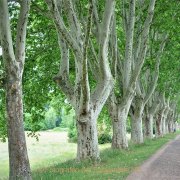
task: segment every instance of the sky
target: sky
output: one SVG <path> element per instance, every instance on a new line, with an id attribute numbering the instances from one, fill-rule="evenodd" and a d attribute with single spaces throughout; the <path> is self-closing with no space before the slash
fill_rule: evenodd
<path id="1" fill-rule="evenodd" d="M 2 48 L 0 46 L 0 57 L 2 54 Z"/>

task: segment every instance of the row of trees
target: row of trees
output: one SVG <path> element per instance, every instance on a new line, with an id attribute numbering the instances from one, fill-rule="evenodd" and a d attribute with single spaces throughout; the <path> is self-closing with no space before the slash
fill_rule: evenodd
<path id="1" fill-rule="evenodd" d="M 94 0 L 85 1 L 75 0 L 46 0 L 32 1 L 31 10 L 29 14 L 30 0 L 22 1 L 12 1 L 8 4 L 6 0 L 0 0 L 0 38 L 3 51 L 3 60 L 0 65 L 2 69 L 1 78 L 1 92 L 6 94 L 6 113 L 10 163 L 10 179 L 18 178 L 31 179 L 30 167 L 27 152 L 23 123 L 22 78 L 24 83 L 24 102 L 25 112 L 30 112 L 35 118 L 42 115 L 43 106 L 54 94 L 58 94 L 57 87 L 59 87 L 75 111 L 77 128 L 77 157 L 79 161 L 89 158 L 96 161 L 100 159 L 98 145 L 97 119 L 103 107 L 107 106 L 113 129 L 112 149 L 124 149 L 128 148 L 126 124 L 127 118 L 131 116 L 131 137 L 134 143 L 143 143 L 144 137 L 153 138 L 153 126 L 156 125 L 156 136 L 162 136 L 168 132 L 172 132 L 174 128 L 174 122 L 178 119 L 179 105 L 178 87 L 180 87 L 178 74 L 180 65 L 178 59 L 178 43 L 179 37 L 176 36 L 178 29 L 178 8 L 176 2 L 169 3 L 165 1 L 147 0 L 125 0 L 121 2 L 113 0 L 100 1 Z M 0 123 L 4 124 L 4 99 L 0 98 L 2 115 Z M 57 85 L 51 85 L 51 76 L 55 71 L 59 71 L 53 79 Z M 25 56 L 25 44 L 27 38 L 27 53 Z M 24 64 L 25 66 L 25 74 L 23 78 Z M 27 28 L 29 33 L 26 39 Z M 30 22 L 27 26 L 28 16 Z M 143 121 L 144 123 L 144 135 L 143 132 Z M 27 58 L 26 66 L 24 63 Z"/>

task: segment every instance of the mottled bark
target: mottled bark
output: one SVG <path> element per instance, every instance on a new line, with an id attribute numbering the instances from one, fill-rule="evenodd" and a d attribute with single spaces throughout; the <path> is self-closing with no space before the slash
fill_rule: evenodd
<path id="1" fill-rule="evenodd" d="M 136 99 L 136 104 L 133 109 L 130 114 L 131 116 L 131 138 L 134 143 L 139 144 L 143 143 L 143 139 L 142 122 L 142 118 L 144 106 L 143 101 L 140 99 Z"/>
<path id="2" fill-rule="evenodd" d="M 96 117 L 91 113 L 90 113 L 83 117 L 84 118 L 84 122 L 82 122 L 82 116 L 80 122 L 77 118 L 77 129 L 78 133 L 77 158 L 78 161 L 89 158 L 90 159 L 96 161 L 97 161 L 100 159 L 99 154 L 98 144 L 97 127 L 96 119 L 97 121 L 97 115 Z"/>
<path id="3" fill-rule="evenodd" d="M 158 113 L 156 121 L 156 137 L 162 137 L 163 136 L 162 129 L 162 117 L 161 113 Z"/>
<path id="4" fill-rule="evenodd" d="M 121 109 L 121 107 L 118 108 L 111 113 L 111 118 L 113 126 L 113 130 L 112 147 L 114 149 L 124 149 L 128 148 L 128 142 L 126 134 L 127 133 L 126 129 L 126 125 L 127 117 L 128 107 Z"/>
<path id="5" fill-rule="evenodd" d="M 151 114 L 149 114 L 145 116 L 144 125 L 145 126 L 144 130 L 145 132 L 144 133 L 145 137 L 149 139 L 153 139 L 153 115 Z"/>
<path id="6" fill-rule="evenodd" d="M 168 129 L 169 133 L 172 133 L 174 129 L 173 128 L 173 124 L 174 123 L 170 122 L 168 124 Z"/>
<path id="7" fill-rule="evenodd" d="M 23 109 L 22 96 L 22 92 L 21 77 L 18 77 L 21 79 L 17 79 L 13 77 L 15 76 L 9 76 L 8 78 L 7 76 L 6 93 L 6 99 L 7 117 L 8 137 L 9 157 L 9 162 L 10 166 L 9 179 L 13 180 L 16 179 L 20 179 L 29 180 L 31 179 L 31 175 L 29 161 L 27 153 L 26 143 L 23 124 Z"/>
<path id="8" fill-rule="evenodd" d="M 166 119 L 163 114 L 162 121 L 162 134 L 165 135 L 166 133 Z"/>
<path id="9" fill-rule="evenodd" d="M 5 83 L 6 101 L 7 126 L 8 132 L 8 139 L 9 161 L 9 180 L 20 179 L 31 180 L 31 175 L 29 162 L 27 152 L 25 136 L 23 124 L 23 113 L 22 90 L 22 76 L 24 68 L 25 54 L 25 50 L 26 30 L 29 10 L 30 0 L 20 2 L 20 12 L 17 25 L 17 31 L 15 47 L 15 52 L 14 52 L 12 39 L 9 19 L 8 9 L 8 5 L 6 0 L 0 0 L 0 38 L 3 51 L 3 58 L 6 75 Z"/>
<path id="10" fill-rule="evenodd" d="M 144 109 L 144 129 L 145 133 L 144 134 L 145 138 L 152 139 L 153 137 L 153 125 L 155 121 L 155 115 L 156 113 L 159 109 L 159 104 L 158 93 L 154 92 L 153 94 L 147 103 Z"/>
<path id="11" fill-rule="evenodd" d="M 113 149 L 124 149 L 128 148 L 128 144 L 126 127 L 127 119 L 130 106 L 133 98 L 133 94 L 129 93 L 127 97 L 126 95 L 126 98 L 123 98 L 121 103 L 119 102 L 115 95 L 115 94 L 112 93 L 109 98 L 108 103 L 108 108 L 109 114 L 111 118 L 113 127 L 113 131 L 112 146 Z"/>
<path id="12" fill-rule="evenodd" d="M 92 43 L 92 35 L 91 31 L 94 26 L 92 19 L 96 9 L 96 5 L 93 0 L 89 0 L 89 9 L 86 24 L 76 11 L 76 5 L 74 1 L 70 0 L 62 4 L 60 1 L 50 0 L 45 0 L 48 6 L 58 34 L 62 57 L 61 57 L 59 73 L 57 75 L 54 79 L 64 93 L 75 110 L 77 119 L 78 142 L 77 151 L 77 159 L 80 161 L 86 159 L 99 160 L 98 140 L 97 135 L 96 121 L 113 87 L 113 81 L 109 65 L 108 52 L 110 28 L 115 5 L 115 0 L 106 0 L 103 16 L 101 23 L 97 22 L 96 27 L 98 30 L 99 28 L 98 35 L 93 37 L 93 42 L 96 41 L 96 45 L 98 49 L 97 53 L 94 49 L 93 53 L 96 58 L 97 63 L 96 66 L 97 83 L 93 90 L 89 89 L 91 88 L 89 80 L 89 63 L 92 58 L 88 51 L 90 42 Z M 73 85 L 69 79 L 69 61 L 68 50 L 70 47 L 75 61 L 75 84 Z M 66 21 L 64 21 L 64 15 L 61 14 L 62 8 L 67 14 Z M 98 18 L 98 12 L 96 12 L 96 18 Z"/>

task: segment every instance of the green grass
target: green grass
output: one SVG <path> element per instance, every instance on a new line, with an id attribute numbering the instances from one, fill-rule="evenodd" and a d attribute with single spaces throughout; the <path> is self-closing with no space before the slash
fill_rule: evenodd
<path id="1" fill-rule="evenodd" d="M 60 180 L 58 179 L 65 180 L 92 180 L 96 179 L 101 180 L 118 180 L 125 179 L 128 175 L 130 173 L 147 159 L 153 154 L 161 147 L 170 140 L 174 138 L 178 133 L 169 134 L 162 138 L 151 140 L 146 140 L 144 144 L 138 145 L 133 145 L 131 142 L 128 150 L 113 150 L 110 148 L 110 144 L 101 146 L 101 162 L 96 164 L 86 161 L 82 163 L 78 163 L 74 160 L 71 160 L 64 162 L 61 161 L 61 157 L 56 157 L 54 165 L 47 167 L 37 169 L 33 171 L 33 179 L 38 180 L 42 179 L 43 180 Z"/>

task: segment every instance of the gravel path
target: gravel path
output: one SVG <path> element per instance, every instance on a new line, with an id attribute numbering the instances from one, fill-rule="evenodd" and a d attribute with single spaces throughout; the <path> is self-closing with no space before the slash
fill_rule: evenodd
<path id="1" fill-rule="evenodd" d="M 149 159 L 141 166 L 136 169 L 133 173 L 128 176 L 126 180 L 180 180 L 180 135 L 178 136 L 177 136 L 175 140 L 173 140 L 168 143 L 161 149 Z"/>

